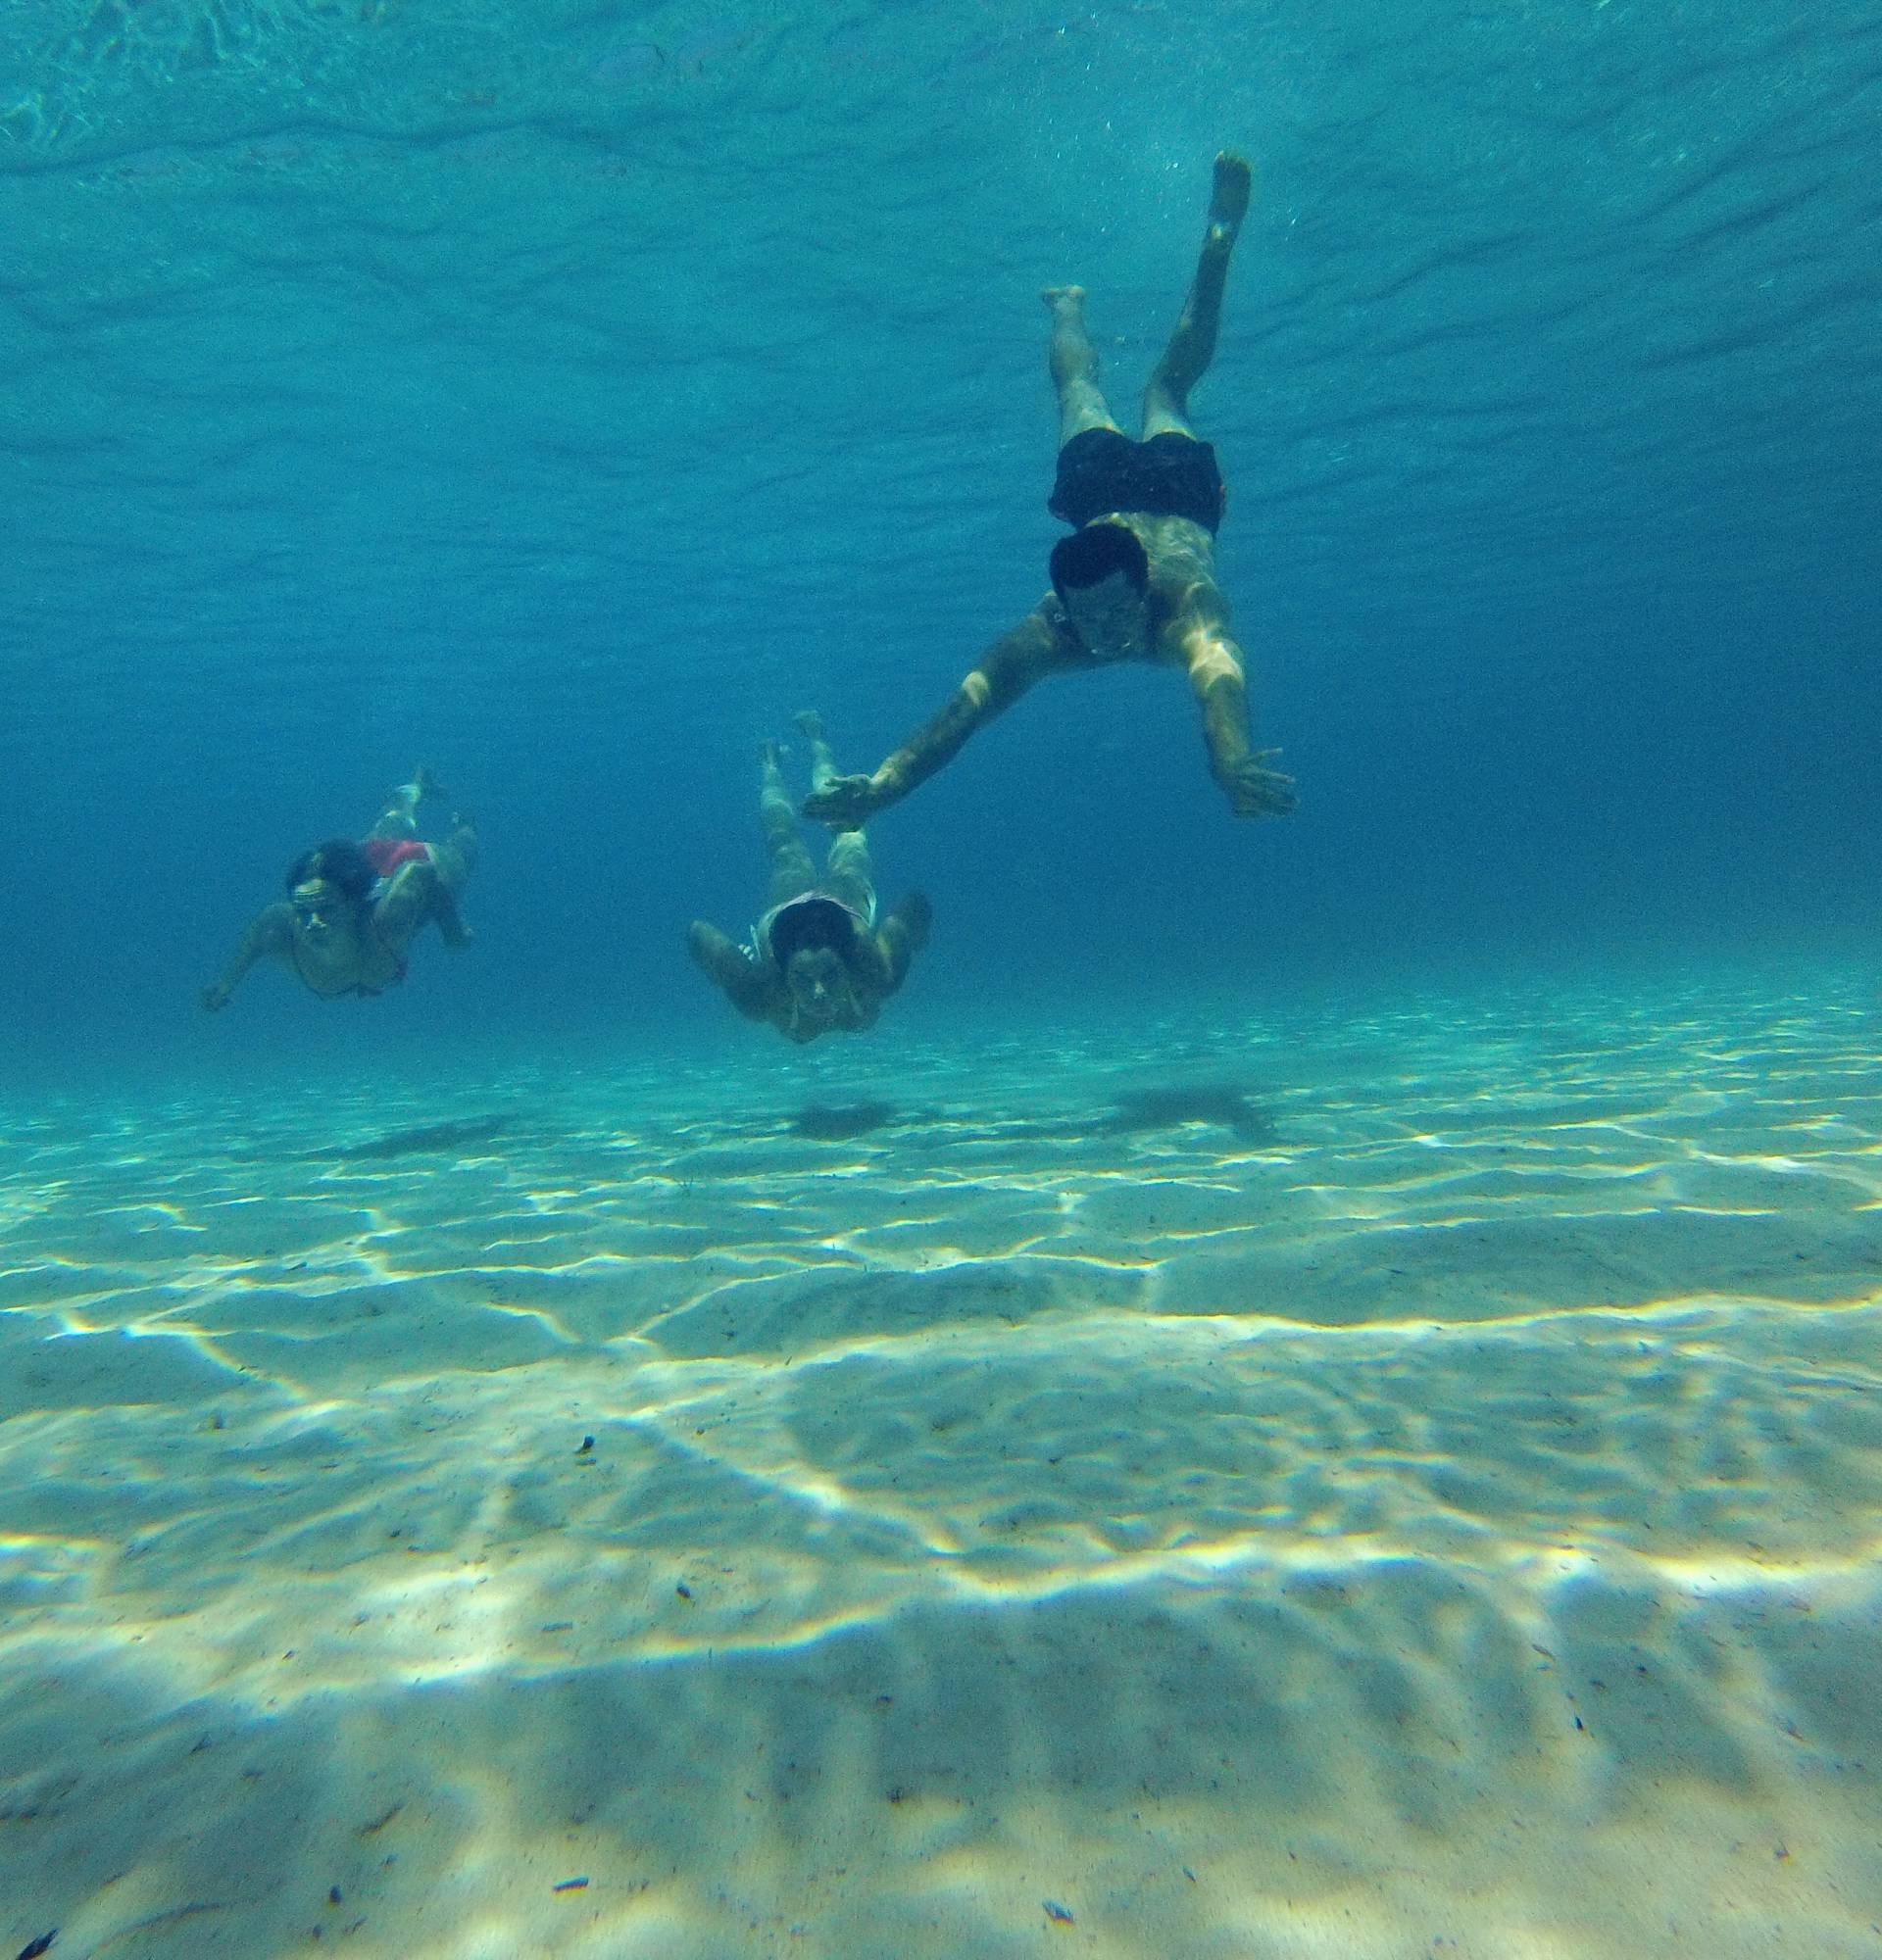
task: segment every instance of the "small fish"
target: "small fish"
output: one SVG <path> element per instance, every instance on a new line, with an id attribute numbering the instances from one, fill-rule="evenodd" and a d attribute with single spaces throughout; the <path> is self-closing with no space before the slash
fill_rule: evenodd
<path id="1" fill-rule="evenodd" d="M 559 1893 L 586 1888 L 590 1883 L 586 1875 L 559 1882 L 552 1886 L 553 1891 Z"/>
<path id="2" fill-rule="evenodd" d="M 1072 1913 L 1057 1902 L 1045 1899 L 1042 1904 L 1048 1919 L 1056 1924 L 1070 1925 L 1074 1923 L 1074 1917 Z"/>
<path id="3" fill-rule="evenodd" d="M 37 1960 L 51 1948 L 58 1936 L 58 1930 L 54 1929 L 43 1936 L 29 1942 L 17 1957 L 17 1960 Z"/>

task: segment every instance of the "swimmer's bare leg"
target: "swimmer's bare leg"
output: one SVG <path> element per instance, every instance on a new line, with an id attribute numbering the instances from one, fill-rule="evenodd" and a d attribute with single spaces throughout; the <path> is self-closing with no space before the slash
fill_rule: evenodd
<path id="1" fill-rule="evenodd" d="M 872 919 L 875 902 L 870 853 L 862 829 L 838 830 L 832 837 L 827 854 L 822 890 L 867 920 Z"/>
<path id="2" fill-rule="evenodd" d="M 390 792 L 385 806 L 367 836 L 371 839 L 411 840 L 417 837 L 416 817 L 419 807 L 426 797 L 441 794 L 440 786 L 427 768 L 421 765 L 415 771 L 413 779 Z"/>
<path id="3" fill-rule="evenodd" d="M 1052 316 L 1048 362 L 1058 397 L 1061 422 L 1060 447 L 1087 429 L 1116 427 L 1097 383 L 1097 359 L 1089 341 L 1083 315 L 1084 288 L 1075 285 L 1046 289 L 1041 295 Z"/>
<path id="4" fill-rule="evenodd" d="M 875 901 L 870 855 L 861 827 L 838 829 L 829 844 L 821 889 L 867 920 L 872 918 Z M 833 755 L 825 736 L 819 713 L 804 710 L 793 716 L 794 723 L 809 742 L 811 754 L 811 794 L 819 794 L 838 780 Z"/>
<path id="5" fill-rule="evenodd" d="M 441 878 L 455 896 L 463 887 L 475 864 L 478 849 L 477 836 L 470 817 L 460 813 L 453 816 L 453 829 L 445 842 L 432 848 L 432 857 Z"/>
<path id="6" fill-rule="evenodd" d="M 403 958 L 426 919 L 433 915 L 439 883 L 436 871 L 429 862 L 413 861 L 401 866 L 387 882 L 383 893 L 372 906 L 372 927 L 377 938 L 396 957 Z"/>
<path id="7" fill-rule="evenodd" d="M 417 838 L 416 805 L 403 801 L 403 791 L 395 791 L 366 835 L 368 840 L 411 841 Z"/>
<path id="8" fill-rule="evenodd" d="M 452 835 L 442 844 L 432 847 L 432 866 L 436 875 L 431 913 L 448 948 L 459 951 L 471 942 L 472 934 L 461 916 L 457 901 L 476 860 L 477 841 L 474 828 L 466 816 L 454 816 Z"/>
<path id="9" fill-rule="evenodd" d="M 1225 279 L 1230 257 L 1249 205 L 1252 173 L 1247 161 L 1225 152 L 1216 156 L 1208 225 L 1190 291 L 1165 351 L 1147 387 L 1144 402 L 1143 440 L 1162 433 L 1193 434 L 1187 423 L 1189 392 L 1210 366 L 1215 347 Z"/>
<path id="10" fill-rule="evenodd" d="M 372 909 L 374 929 L 381 941 L 402 957 L 426 921 L 435 921 L 446 945 L 460 951 L 472 937 L 458 908 L 458 899 L 476 857 L 476 836 L 470 824 L 460 816 L 449 841 L 431 848 L 429 860 L 406 863 L 395 872 Z"/>
<path id="11" fill-rule="evenodd" d="M 814 710 L 805 710 L 792 716 L 794 724 L 806 738 L 810 747 L 810 763 L 811 791 L 814 795 L 822 792 L 836 777 L 833 757 L 825 736 L 820 715 Z"/>
<path id="12" fill-rule="evenodd" d="M 768 905 L 778 906 L 814 888 L 817 879 L 811 857 L 799 833 L 795 807 L 784 789 L 779 762 L 779 749 L 773 741 L 762 744 L 759 812 L 768 858 L 769 878 Z"/>

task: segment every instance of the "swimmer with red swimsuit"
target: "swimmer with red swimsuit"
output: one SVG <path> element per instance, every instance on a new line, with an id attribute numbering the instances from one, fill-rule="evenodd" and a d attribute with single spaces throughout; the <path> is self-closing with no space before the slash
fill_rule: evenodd
<path id="1" fill-rule="evenodd" d="M 435 922 L 448 947 L 461 948 L 471 938 L 458 911 L 458 898 L 476 858 L 476 832 L 466 818 L 456 817 L 447 841 L 433 845 L 416 837 L 420 804 L 442 793 L 422 768 L 395 792 L 364 840 L 333 839 L 299 857 L 286 874 L 287 897 L 258 913 L 223 975 L 200 997 L 206 1009 L 221 1010 L 251 966 L 269 956 L 287 964 L 307 989 L 322 999 L 377 996 L 406 978 L 410 946 L 425 923 Z"/>

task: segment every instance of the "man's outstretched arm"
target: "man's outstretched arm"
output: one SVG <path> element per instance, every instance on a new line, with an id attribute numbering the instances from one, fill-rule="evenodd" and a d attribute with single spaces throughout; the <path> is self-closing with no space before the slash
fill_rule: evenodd
<path id="1" fill-rule="evenodd" d="M 1238 646 L 1215 624 L 1197 622 L 1181 633 L 1180 644 L 1183 662 L 1202 713 L 1204 735 L 1212 772 L 1238 816 L 1290 814 L 1298 806 L 1293 778 L 1269 766 L 1279 750 L 1254 751 L 1251 741 L 1243 659 Z"/>
<path id="2" fill-rule="evenodd" d="M 719 930 L 705 921 L 694 920 L 688 930 L 687 945 L 692 958 L 720 988 L 732 1004 L 743 1014 L 752 1019 L 766 1019 L 770 1002 L 770 990 L 764 972 L 744 951 Z"/>
<path id="3" fill-rule="evenodd" d="M 292 909 L 287 904 L 278 902 L 264 908 L 252 922 L 222 976 L 200 995 L 203 1007 L 213 1012 L 224 1007 L 237 985 L 257 961 L 268 956 L 286 956 L 292 950 Z"/>
<path id="4" fill-rule="evenodd" d="M 858 828 L 870 815 L 896 803 L 948 763 L 975 731 L 995 718 L 1046 674 L 1079 662 L 1076 645 L 1054 622 L 1043 605 L 988 649 L 940 711 L 869 775 L 838 776 L 807 800 L 803 813 L 835 829 Z"/>

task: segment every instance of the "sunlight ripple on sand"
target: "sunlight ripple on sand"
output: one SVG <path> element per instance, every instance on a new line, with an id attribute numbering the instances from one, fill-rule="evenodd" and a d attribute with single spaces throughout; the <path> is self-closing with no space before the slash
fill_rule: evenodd
<path id="1" fill-rule="evenodd" d="M 1580 1956 L 1874 1952 L 1882 1449 L 1882 1070 L 1859 994 L 1798 1003 L 1700 992 L 1652 1004 L 1595 998 L 1175 1031 L 1131 1066 L 1106 1037 L 894 1052 L 894 1102 L 865 1049 L 819 1065 L 817 1106 L 798 1110 L 769 1057 L 458 1086 L 453 1097 L 310 1094 L 305 1108 L 182 1098 L 145 1112 L 61 1105 L 15 1112 L 0 1196 L 0 1884 L 15 1948 L 54 1923 L 76 1953 L 284 1954 L 322 1931 L 361 1954 L 1021 1953 L 1055 1930 L 1103 1953 Z"/>

